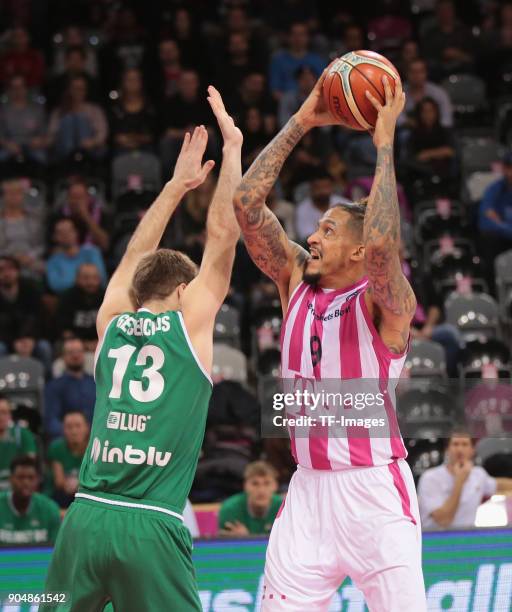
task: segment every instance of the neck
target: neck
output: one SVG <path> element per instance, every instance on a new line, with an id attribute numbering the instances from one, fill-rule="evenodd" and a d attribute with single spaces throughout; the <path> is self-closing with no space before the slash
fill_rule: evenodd
<path id="1" fill-rule="evenodd" d="M 65 246 L 61 247 L 62 252 L 68 256 L 72 256 L 76 255 L 79 251 L 79 249 L 78 245 L 67 245 L 69 246 Z"/>
<path id="2" fill-rule="evenodd" d="M 68 447 L 73 454 L 80 454 L 85 451 L 88 443 L 87 439 L 86 441 L 68 442 Z"/>
<path id="3" fill-rule="evenodd" d="M 25 514 L 30 504 L 31 496 L 27 496 L 29 497 L 19 495 L 13 492 L 12 497 L 12 501 L 13 505 L 17 511 L 21 514 Z"/>
<path id="4" fill-rule="evenodd" d="M 270 503 L 263 506 L 261 505 L 257 505 L 249 503 L 248 505 L 250 514 L 255 517 L 260 518 L 266 515 L 269 509 L 270 505 Z"/>
<path id="5" fill-rule="evenodd" d="M 325 289 L 332 289 L 337 290 L 347 288 L 362 281 L 365 275 L 364 264 L 356 265 L 342 273 L 339 273 L 331 275 L 323 275 L 318 284 L 319 287 Z"/>
<path id="6" fill-rule="evenodd" d="M 66 372 L 71 376 L 77 378 L 81 378 L 83 375 L 84 374 L 84 370 L 83 369 L 77 370 L 66 368 Z"/>
<path id="7" fill-rule="evenodd" d="M 23 209 L 17 206 L 14 207 L 6 206 L 4 208 L 4 217 L 11 218 L 19 218 L 24 216 L 24 212 Z"/>
<path id="8" fill-rule="evenodd" d="M 166 312 L 170 310 L 179 310 L 181 305 L 175 300 L 170 301 L 158 300 L 151 300 L 144 303 L 141 307 L 150 311 L 154 314 L 160 314 Z"/>

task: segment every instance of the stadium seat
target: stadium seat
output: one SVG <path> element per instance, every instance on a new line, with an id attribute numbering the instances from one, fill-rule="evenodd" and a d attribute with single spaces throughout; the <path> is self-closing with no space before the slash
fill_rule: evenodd
<path id="1" fill-rule="evenodd" d="M 503 148 L 499 143 L 494 140 L 488 139 L 472 139 L 465 142 L 464 146 L 461 153 L 461 168 L 464 179 L 475 172 L 479 171 L 486 172 L 494 170 L 494 164 L 500 161 L 503 154 Z"/>
<path id="2" fill-rule="evenodd" d="M 156 192 L 160 190 L 161 184 L 161 164 L 159 158 L 150 153 L 138 152 L 135 152 L 121 155 L 115 158 L 112 164 L 112 194 L 115 199 L 127 191 L 133 191 L 138 192 L 151 191 Z"/>
<path id="3" fill-rule="evenodd" d="M 397 399 L 397 412 L 400 425 L 403 436 L 409 438 L 434 438 L 442 435 L 451 429 L 460 411 L 460 407 L 457 401 L 457 397 L 449 385 L 445 387 L 434 381 L 424 381 L 421 385 L 413 385 L 407 390 L 399 395 Z"/>
<path id="4" fill-rule="evenodd" d="M 433 437 L 426 431 L 419 431 L 419 438 L 407 438 L 404 440 L 408 454 L 407 461 L 411 468 L 416 483 L 423 472 L 442 463 L 444 455 L 444 439 L 446 435 L 444 431 L 439 431 L 437 435 Z"/>
<path id="5" fill-rule="evenodd" d="M 512 286 L 512 249 L 497 256 L 494 263 L 495 271 L 495 278 L 498 301 L 500 306 L 500 316 L 503 322 L 508 324 L 512 324 L 512 312 L 510 311 Z"/>
<path id="6" fill-rule="evenodd" d="M 425 211 L 434 211 L 441 215 L 444 210 L 449 210 L 449 214 L 457 214 L 461 216 L 464 214 L 464 208 L 460 201 L 449 198 L 439 198 L 435 199 L 429 199 L 420 201 L 414 204 L 414 208 L 413 213 L 415 221 L 418 220 Z"/>
<path id="7" fill-rule="evenodd" d="M 240 316 L 238 311 L 233 307 L 224 303 L 219 311 L 215 322 L 214 333 L 214 342 L 223 343 L 227 344 L 235 348 L 240 348 Z"/>
<path id="8" fill-rule="evenodd" d="M 243 383 L 247 383 L 247 360 L 244 354 L 239 350 L 224 343 L 214 343 L 213 350 L 213 356 L 212 379 L 216 382 L 220 380 L 234 380 Z"/>
<path id="9" fill-rule="evenodd" d="M 42 396 L 44 385 L 44 367 L 38 360 L 31 358 L 23 358 L 16 355 L 12 355 L 0 359 L 0 391 L 6 395 L 12 400 L 14 404 L 22 404 L 31 409 L 42 413 Z"/>
<path id="10" fill-rule="evenodd" d="M 462 117 L 474 115 L 483 109 L 486 104 L 486 87 L 484 82 L 479 78 L 473 75 L 465 74 L 454 74 L 445 79 L 441 84 L 449 96 L 456 114 Z"/>
<path id="11" fill-rule="evenodd" d="M 404 367 L 408 368 L 410 377 L 446 377 L 446 368 L 445 353 L 443 348 L 439 343 L 429 340 L 424 340 L 416 339 L 411 342 L 411 347 L 406 359 Z"/>
<path id="12" fill-rule="evenodd" d="M 507 345 L 495 338 L 491 338 L 486 340 L 475 340 L 467 342 L 461 357 L 461 370 L 463 379 L 474 379 L 491 378 L 511 379 L 512 369 L 512 364 L 510 360 L 510 351 Z"/>
<path id="13" fill-rule="evenodd" d="M 464 181 L 462 185 L 461 197 L 465 202 L 472 203 L 476 203 L 480 201 L 483 196 L 485 191 L 490 184 L 501 178 L 501 173 L 494 171 L 478 171 L 476 172 L 472 172 Z"/>
<path id="14" fill-rule="evenodd" d="M 499 312 L 497 303 L 492 297 L 486 294 L 471 294 L 467 295 L 453 294 L 445 301 L 445 314 L 447 322 L 452 324 L 459 328 L 464 338 L 468 341 L 475 339 L 482 338 L 486 339 L 496 337 L 498 330 L 498 316 Z"/>

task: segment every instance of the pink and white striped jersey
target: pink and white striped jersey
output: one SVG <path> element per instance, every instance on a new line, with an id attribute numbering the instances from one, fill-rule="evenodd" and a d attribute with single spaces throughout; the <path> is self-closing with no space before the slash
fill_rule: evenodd
<path id="1" fill-rule="evenodd" d="M 395 399 L 395 388 L 405 360 L 407 350 L 400 354 L 394 354 L 386 347 L 372 321 L 364 299 L 368 280 L 364 278 L 357 283 L 344 289 L 334 290 L 311 287 L 302 281 L 292 294 L 281 332 L 281 374 L 284 386 L 289 390 L 311 381 L 317 390 L 322 381 L 364 379 L 364 387 L 372 386 L 382 392 L 384 399 L 380 412 L 388 424 L 382 436 L 370 435 L 369 430 L 362 427 L 350 426 L 344 428 L 342 435 L 330 436 L 328 427 L 303 428 L 289 427 L 293 457 L 299 465 L 312 469 L 335 470 L 384 465 L 407 456 L 396 418 Z M 362 416 L 350 407 L 341 409 L 347 417 Z"/>

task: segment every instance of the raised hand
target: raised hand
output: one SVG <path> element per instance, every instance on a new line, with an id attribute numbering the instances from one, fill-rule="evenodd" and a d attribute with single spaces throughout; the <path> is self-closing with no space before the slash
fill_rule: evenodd
<path id="1" fill-rule="evenodd" d="M 335 117 L 330 113 L 324 100 L 323 91 L 323 83 L 326 77 L 331 63 L 323 72 L 308 97 L 297 112 L 295 116 L 297 120 L 304 128 L 309 129 L 322 126 L 339 124 Z"/>
<path id="2" fill-rule="evenodd" d="M 202 184 L 215 164 L 214 160 L 210 160 L 203 164 L 201 163 L 206 149 L 208 137 L 207 131 L 204 126 L 198 126 L 194 130 L 191 136 L 188 132 L 185 135 L 180 153 L 175 166 L 172 182 L 176 184 L 185 191 L 191 190 Z"/>
<path id="3" fill-rule="evenodd" d="M 385 104 L 383 105 L 374 97 L 370 91 L 366 90 L 366 96 L 378 112 L 378 116 L 375 128 L 373 134 L 373 139 L 374 143 L 377 148 L 393 144 L 395 128 L 398 117 L 401 113 L 405 104 L 405 96 L 400 82 L 396 82 L 394 95 L 387 76 L 383 76 L 382 80 L 385 92 Z"/>
<path id="4" fill-rule="evenodd" d="M 232 144 L 241 147 L 243 140 L 243 135 L 239 128 L 237 128 L 231 116 L 226 111 L 221 95 L 215 87 L 209 85 L 208 90 L 209 95 L 207 99 L 216 118 L 224 140 L 224 145 L 230 145 Z"/>

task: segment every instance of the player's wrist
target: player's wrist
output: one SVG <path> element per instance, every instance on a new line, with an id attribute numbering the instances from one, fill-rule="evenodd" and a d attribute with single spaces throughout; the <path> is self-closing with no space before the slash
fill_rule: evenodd
<path id="1" fill-rule="evenodd" d="M 298 124 L 303 128 L 304 132 L 308 131 L 315 127 L 314 118 L 300 109 L 293 115 L 293 118 L 297 124 Z"/>
<path id="2" fill-rule="evenodd" d="M 186 194 L 189 189 L 185 186 L 185 182 L 173 177 L 165 184 L 163 192 L 170 197 L 180 199 Z"/>

